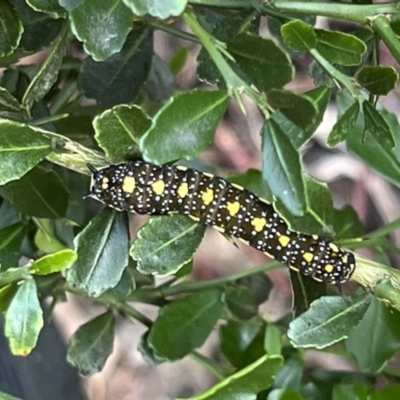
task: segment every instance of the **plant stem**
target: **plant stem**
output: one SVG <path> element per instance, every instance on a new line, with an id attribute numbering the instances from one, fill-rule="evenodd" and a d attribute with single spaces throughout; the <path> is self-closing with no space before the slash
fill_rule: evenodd
<path id="1" fill-rule="evenodd" d="M 189 355 L 207 370 L 219 379 L 221 380 L 225 378 L 225 374 L 223 372 L 222 368 L 221 368 L 214 362 L 208 358 L 195 351 L 194 351 Z"/>
<path id="2" fill-rule="evenodd" d="M 395 3 L 367 5 L 343 4 L 333 4 L 298 1 L 278 1 L 274 3 L 278 10 L 287 13 L 287 12 L 296 13 L 307 15 L 311 15 L 322 16 L 350 21 L 364 25 L 369 24 L 369 18 L 379 14 L 393 14 L 398 16 L 399 11 Z"/>
<path id="3" fill-rule="evenodd" d="M 373 29 L 377 32 L 384 42 L 395 59 L 400 65 L 400 41 L 390 25 L 388 17 L 381 15 L 377 17 L 372 19 L 372 25 Z"/>
<path id="4" fill-rule="evenodd" d="M 118 309 L 141 323 L 148 328 L 152 327 L 153 321 L 146 317 L 146 316 L 135 309 L 128 304 L 124 302 L 119 304 L 118 303 L 117 309 Z"/>

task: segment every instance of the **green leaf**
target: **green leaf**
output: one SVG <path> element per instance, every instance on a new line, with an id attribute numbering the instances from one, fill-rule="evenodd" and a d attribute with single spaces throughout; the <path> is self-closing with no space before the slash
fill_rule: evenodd
<path id="1" fill-rule="evenodd" d="M 0 230 L 0 260 L 1 270 L 5 270 L 11 267 L 14 267 L 18 265 L 18 261 L 20 257 L 20 249 L 23 241 L 26 235 L 27 229 L 26 223 L 19 222 L 12 225 L 6 227 Z"/>
<path id="2" fill-rule="evenodd" d="M 314 118 L 313 122 L 303 129 L 296 125 L 290 120 L 279 110 L 272 115 L 272 119 L 280 126 L 282 130 L 292 143 L 294 147 L 298 149 L 309 141 L 315 131 L 321 123 L 330 99 L 331 97 L 331 89 L 326 86 L 322 86 L 303 94 L 303 97 L 305 97 L 313 103 L 317 111 L 316 117 Z"/>
<path id="3" fill-rule="evenodd" d="M 13 7 L 5 0 L 0 0 L 0 7 L 1 11 L 0 18 L 0 57 L 4 57 L 10 55 L 17 48 L 23 32 L 23 28 L 22 23 L 17 13 Z"/>
<path id="4" fill-rule="evenodd" d="M 233 175 L 228 177 L 228 181 L 235 184 L 243 187 L 256 195 L 261 198 L 265 199 L 269 202 L 272 202 L 273 196 L 262 177 L 262 172 L 258 170 L 252 169 L 248 169 L 245 173 L 237 175 Z"/>
<path id="5" fill-rule="evenodd" d="M 225 301 L 227 306 L 229 310 L 235 317 L 239 319 L 246 320 L 252 318 L 256 316 L 258 311 L 258 305 L 255 300 L 248 288 L 238 285 L 228 286 L 225 290 Z"/>
<path id="6" fill-rule="evenodd" d="M 162 105 L 173 96 L 175 89 L 174 82 L 175 84 L 175 79 L 167 63 L 160 57 L 156 54 L 154 54 L 152 60 L 151 66 L 148 77 L 143 89 L 145 94 L 148 98 L 149 101 L 157 104 Z"/>
<path id="7" fill-rule="evenodd" d="M 20 180 L 8 183 L 6 187 L 10 201 L 19 212 L 40 218 L 57 218 L 64 217 L 67 211 L 69 194 L 63 183 L 57 174 L 53 171 L 49 171 L 41 167 L 35 167 L 21 178 Z"/>
<path id="8" fill-rule="evenodd" d="M 212 289 L 193 294 L 179 299 L 161 308 L 158 316 L 151 328 L 148 338 L 148 344 L 154 351 L 156 357 L 169 361 L 174 361 L 182 358 L 203 344 L 211 332 L 214 326 L 220 317 L 223 305 L 221 297 L 221 291 L 216 289 Z"/>
<path id="9" fill-rule="evenodd" d="M 130 33 L 127 38 L 121 51 L 111 56 L 106 60 L 102 62 L 96 62 L 90 56 L 83 62 L 80 74 L 78 78 L 78 86 L 84 92 L 87 97 L 95 99 L 99 104 L 106 108 L 110 108 L 117 104 L 133 102 L 147 78 L 150 70 L 153 54 L 152 43 L 153 39 L 152 32 L 148 29 L 144 28 Z M 93 3 L 98 4 L 97 0 Z"/>
<path id="10" fill-rule="evenodd" d="M 32 274 L 39 275 L 47 275 L 53 273 L 60 272 L 68 268 L 77 258 L 77 254 L 73 250 L 69 249 L 65 249 L 53 254 L 46 255 L 37 260 L 30 266 L 30 270 Z"/>
<path id="11" fill-rule="evenodd" d="M 384 177 L 390 182 L 400 188 L 400 128 L 397 117 L 380 107 L 380 114 L 385 120 L 394 136 L 395 140 L 397 144 L 393 151 L 383 147 L 381 143 L 370 136 L 365 140 L 363 132 L 357 130 L 350 135 L 348 137 L 346 142 L 348 150 L 366 163 L 371 168 Z M 338 100 L 341 102 L 342 97 L 339 93 Z"/>
<path id="12" fill-rule="evenodd" d="M 398 74 L 393 67 L 375 66 L 364 66 L 360 71 L 357 76 L 357 82 L 372 94 L 380 96 L 381 95 L 387 95 L 390 91 L 395 89 L 399 78 Z"/>
<path id="13" fill-rule="evenodd" d="M 180 215 L 171 215 L 167 216 L 154 217 L 138 231 L 137 238 L 131 246 L 130 254 L 138 263 L 137 268 L 141 273 L 162 276 L 174 274 L 176 272 L 189 261 L 191 260 L 203 237 L 205 228 L 187 217 Z"/>
<path id="14" fill-rule="evenodd" d="M 375 107 L 371 105 L 368 101 L 363 101 L 363 108 L 365 120 L 365 133 L 370 134 L 380 143 L 382 147 L 388 150 L 393 150 L 396 144 L 394 140 L 393 134 L 385 120 L 376 109 Z"/>
<path id="15" fill-rule="evenodd" d="M 367 294 L 362 293 L 354 296 L 328 296 L 320 298 L 312 303 L 310 309 L 301 316 L 292 321 L 289 326 L 288 336 L 293 346 L 298 347 L 307 348 L 311 347 L 321 349 L 338 342 L 348 337 L 354 327 L 358 325 L 368 307 L 371 297 Z"/>
<path id="16" fill-rule="evenodd" d="M 152 126 L 140 140 L 140 147 L 145 159 L 158 164 L 162 164 L 182 158 L 191 158 L 207 148 L 213 139 L 214 133 L 227 108 L 229 98 L 226 91 L 206 91 L 194 90 L 192 91 L 176 95 L 160 110 L 154 118 Z"/>
<path id="17" fill-rule="evenodd" d="M 335 146 L 347 138 L 349 135 L 354 134 L 355 131 L 363 128 L 363 124 L 361 123 L 360 118 L 362 118 L 362 114 L 360 114 L 360 103 L 354 102 L 339 118 L 333 127 L 331 132 L 327 140 L 327 144 L 330 148 Z"/>
<path id="18" fill-rule="evenodd" d="M 49 92 L 52 87 L 57 80 L 65 51 L 65 47 L 67 36 L 69 33 L 69 25 L 65 22 L 62 30 L 53 44 L 52 48 L 45 61 L 41 66 L 25 92 L 22 102 L 29 110 L 35 101 L 37 102 L 43 99 L 45 95 Z"/>
<path id="19" fill-rule="evenodd" d="M 274 389 L 270 392 L 268 396 L 268 400 L 303 400 L 303 396 L 297 391 L 291 388 L 280 388 L 278 389 Z"/>
<path id="20" fill-rule="evenodd" d="M 370 384 L 362 383 L 356 382 L 358 383 L 342 383 L 335 386 L 333 392 L 332 396 L 332 400 L 365 400 L 370 399 L 370 393 L 372 388 Z"/>
<path id="21" fill-rule="evenodd" d="M 314 121 L 317 114 L 317 109 L 311 100 L 303 96 L 284 90 L 273 89 L 267 93 L 267 99 L 271 107 L 277 109 L 287 118 L 297 126 L 304 129 L 310 126 Z"/>
<path id="22" fill-rule="evenodd" d="M 179 16 L 184 10 L 187 4 L 187 0 L 170 0 L 166 2 L 162 1 L 152 0 L 123 0 L 126 6 L 130 8 L 135 15 L 139 16 L 143 16 L 148 14 L 156 18 L 163 19 L 167 19 L 174 16 Z"/>
<path id="23" fill-rule="evenodd" d="M 81 375 L 87 377 L 97 372 L 101 371 L 108 357 L 113 352 L 113 347 L 115 320 L 111 311 L 108 311 L 80 326 L 71 339 L 71 343 L 67 355 L 68 362 L 78 368 Z"/>
<path id="24" fill-rule="evenodd" d="M 5 88 L 0 86 L 0 112 L 3 111 L 14 111 L 18 113 L 22 111 L 22 107 L 16 98 Z"/>
<path id="25" fill-rule="evenodd" d="M 256 302 L 256 303 L 260 305 L 268 299 L 271 290 L 272 290 L 273 286 L 272 282 L 264 272 L 246 277 L 237 280 L 236 282 L 237 284 L 245 287 L 249 290 Z"/>
<path id="26" fill-rule="evenodd" d="M 58 18 L 62 17 L 65 13 L 65 11 L 63 7 L 61 7 L 57 0 L 27 0 L 27 4 L 28 4 L 36 11 L 42 12 L 48 14 L 49 14 L 54 18 Z"/>
<path id="27" fill-rule="evenodd" d="M 285 43 L 291 48 L 296 51 L 305 52 L 310 50 L 316 47 L 317 43 L 317 39 L 316 34 L 312 26 L 300 20 L 294 20 L 285 24 L 281 27 L 281 31 L 282 37 Z"/>
<path id="28" fill-rule="evenodd" d="M 268 388 L 274 383 L 276 374 L 282 366 L 284 360 L 279 356 L 271 356 L 265 355 L 253 363 L 220 382 L 204 393 L 197 396 L 192 397 L 192 400 L 233 400 L 256 399 L 259 392 Z"/>
<path id="29" fill-rule="evenodd" d="M 95 137 L 100 146 L 109 158 L 117 160 L 130 160 L 140 157 L 140 152 L 138 143 L 140 138 L 149 128 L 151 124 L 151 120 L 140 107 L 133 105 L 119 105 L 105 111 L 94 119 L 93 124 L 95 131 Z"/>
<path id="30" fill-rule="evenodd" d="M 77 260 L 68 271 L 67 280 L 68 284 L 73 287 L 84 290 L 89 296 L 96 297 L 108 289 L 116 286 L 120 280 L 124 269 L 128 264 L 128 249 L 129 243 L 127 213 L 114 211 L 109 208 L 105 208 L 102 212 L 92 219 L 82 232 L 79 233 L 74 240 L 75 248 L 78 258 Z"/>
<path id="31" fill-rule="evenodd" d="M 1 314 L 7 310 L 19 287 L 16 283 L 12 283 L 14 284 L 9 284 L 5 286 L 0 288 L 0 314 Z"/>
<path id="32" fill-rule="evenodd" d="M 47 156 L 51 151 L 50 141 L 46 138 L 38 131 L 26 125 L 10 121 L 0 119 L 0 186 L 8 182 L 19 178 L 31 169 Z"/>
<path id="33" fill-rule="evenodd" d="M 23 24 L 23 34 L 20 43 L 20 47 L 29 52 L 36 52 L 49 46 L 59 34 L 66 21 L 62 19 L 55 19 L 45 13 L 34 11 L 25 0 L 8 0 L 14 6 Z"/>
<path id="34" fill-rule="evenodd" d="M 20 398 L 18 398 L 16 397 L 8 394 L 2 391 L 0 391 L 0 400 L 24 400 Z"/>
<path id="35" fill-rule="evenodd" d="M 300 156 L 290 141 L 275 122 L 270 119 L 265 122 L 261 131 L 262 141 L 263 175 L 269 186 L 276 197 L 280 199 L 290 212 L 295 215 L 303 215 L 307 204 L 304 181 L 301 169 Z"/>
<path id="36" fill-rule="evenodd" d="M 237 35 L 232 41 L 227 42 L 228 49 L 234 56 L 236 61 L 244 72 L 250 78 L 252 83 L 261 91 L 267 91 L 273 88 L 278 88 L 282 87 L 293 79 L 294 75 L 294 68 L 290 58 L 286 52 L 285 52 L 271 40 L 262 38 L 258 36 L 247 33 Z"/>
<path id="37" fill-rule="evenodd" d="M 7 310 L 5 316 L 5 336 L 9 339 L 9 343 L 11 351 L 14 355 L 23 356 L 28 355 L 35 346 L 41 329 L 43 325 L 43 313 L 37 295 L 36 285 L 34 279 L 27 279 L 20 285 Z"/>
<path id="38" fill-rule="evenodd" d="M 286 361 L 282 368 L 279 371 L 276 376 L 274 387 L 287 387 L 292 388 L 298 391 L 302 390 L 303 386 L 303 375 L 305 367 L 303 357 L 301 357 L 299 353 L 295 353 L 297 354 L 286 360 Z"/>
<path id="39" fill-rule="evenodd" d="M 398 327 L 400 324 L 400 314 L 398 311 L 389 309 L 385 304 L 375 298 L 373 298 L 361 322 L 353 331 L 346 342 L 346 349 L 355 359 L 362 372 L 378 372 L 397 352 L 400 347 L 400 334 Z"/>
<path id="40" fill-rule="evenodd" d="M 235 368 L 240 369 L 245 367 L 260 358 L 265 354 L 264 346 L 265 322 L 252 320 L 253 321 L 235 321 L 231 320 L 220 327 L 219 333 L 221 345 L 221 349 L 224 355 Z"/>
<path id="41" fill-rule="evenodd" d="M 189 54 L 189 48 L 187 47 L 180 47 L 171 58 L 169 61 L 168 65 L 170 70 L 173 75 L 176 75 L 181 71 L 185 64 L 188 58 Z"/>
<path id="42" fill-rule="evenodd" d="M 374 393 L 371 393 L 369 397 L 370 400 L 391 400 L 396 398 L 400 392 L 400 384 L 396 383 L 391 383 L 387 385 L 382 389 Z"/>
<path id="43" fill-rule="evenodd" d="M 346 206 L 339 210 L 334 210 L 333 226 L 336 233 L 336 238 L 339 239 L 352 238 L 356 238 L 360 237 L 364 234 L 364 230 L 363 225 L 358 216 L 357 212 L 350 206 Z"/>
<path id="44" fill-rule="evenodd" d="M 363 54 L 366 52 L 367 48 L 364 42 L 353 35 L 341 32 L 316 29 L 315 31 L 317 38 L 317 51 L 326 59 L 333 63 L 345 66 L 353 66 L 361 64 Z"/>
<path id="45" fill-rule="evenodd" d="M 83 42 L 85 51 L 96 61 L 104 61 L 112 55 L 119 52 L 124 44 L 128 34 L 132 28 L 132 15 L 127 7 L 121 1 L 117 0 L 102 1 L 94 0 L 85 0 L 70 12 L 71 29 L 78 39 Z"/>

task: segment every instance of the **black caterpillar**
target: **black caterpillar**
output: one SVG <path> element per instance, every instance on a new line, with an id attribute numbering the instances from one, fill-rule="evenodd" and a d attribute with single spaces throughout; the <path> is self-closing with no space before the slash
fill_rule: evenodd
<path id="1" fill-rule="evenodd" d="M 106 167 L 98 170 L 92 166 L 88 166 L 92 174 L 91 192 L 88 196 L 96 199 L 117 210 L 133 212 L 141 214 L 161 215 L 176 213 L 187 215 L 194 220 L 209 226 L 234 237 L 287 265 L 292 269 L 321 282 L 335 284 L 340 288 L 340 284 L 349 280 L 355 268 L 355 259 L 353 254 L 315 235 L 311 236 L 291 231 L 274 209 L 272 205 L 241 187 L 216 176 L 179 166 L 158 166 L 142 161 L 132 161 Z"/>

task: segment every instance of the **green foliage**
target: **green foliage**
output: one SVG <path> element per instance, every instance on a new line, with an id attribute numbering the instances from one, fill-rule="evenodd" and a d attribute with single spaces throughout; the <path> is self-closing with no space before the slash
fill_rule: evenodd
<path id="1" fill-rule="evenodd" d="M 27 356 L 35 346 L 43 324 L 42 301 L 51 296 L 56 304 L 68 291 L 102 305 L 106 310 L 77 329 L 71 341 L 67 359 L 85 377 L 101 370 L 112 350 L 117 312 L 147 326 L 139 347 L 145 360 L 153 364 L 176 361 L 190 355 L 205 365 L 219 379 L 217 384 L 192 399 L 391 399 L 399 396 L 398 367 L 388 365 L 399 349 L 400 275 L 396 270 L 359 257 L 351 280 L 368 290 L 349 295 L 326 296 L 327 288 L 292 271 L 293 315 L 273 323 L 258 311 L 274 286 L 264 272 L 281 265 L 274 263 L 205 282 L 189 280 L 194 255 L 203 237 L 204 227 L 183 216 L 152 217 L 140 230 L 131 245 L 128 214 L 109 209 L 97 212 L 92 202 L 81 199 L 89 187 L 87 163 L 98 166 L 140 158 L 159 164 L 195 159 L 209 147 L 231 101 L 245 111 L 243 95 L 259 109 L 264 121 L 260 130 L 262 171 L 250 170 L 229 179 L 271 202 L 291 229 L 311 235 L 321 235 L 343 241 L 350 249 L 365 247 L 379 250 L 387 260 L 389 251 L 399 252 L 386 237 L 400 226 L 397 220 L 359 240 L 364 231 L 352 206 L 335 211 L 328 186 L 305 173 L 301 149 L 310 142 L 330 103 L 336 101 L 339 116 L 325 143 L 330 147 L 342 144 L 366 165 L 396 187 L 400 187 L 400 128 L 397 118 L 379 103 L 379 97 L 392 93 L 399 80 L 395 68 L 379 64 L 379 39 L 384 42 L 396 61 L 400 63 L 399 10 L 395 3 L 370 4 L 369 0 L 337 3 L 246 0 L 103 1 L 93 0 L 0 0 L 0 66 L 5 68 L 0 79 L 0 304 L 10 348 L 16 356 Z M 312 370 L 305 374 L 304 348 L 324 349 L 353 361 L 359 372 Z M 214 84 L 179 93 L 174 89 L 174 76 L 184 69 L 191 43 L 199 44 L 197 76 L 201 81 Z M 294 58 L 308 59 L 315 89 L 297 94 L 285 87 L 295 76 Z M 167 64 L 153 50 L 155 29 L 186 41 Z M 316 15 L 360 24 L 362 29 L 349 33 L 314 28 Z M 213 331 L 218 335 L 219 363 L 196 353 Z M 159 308 L 158 316 L 152 321 L 135 309 L 135 303 L 148 303 Z M 24 56 L 33 56 L 45 48 L 44 60 L 36 65 L 15 64 Z M 271 35 L 268 39 L 259 35 L 261 22 L 267 20 Z M 185 22 L 191 33 L 170 22 L 173 17 Z M 78 53 L 73 38 L 81 42 L 86 56 Z M 158 285 L 153 277 L 168 276 L 168 281 Z M 0 398 L 13 399 L 10 395 L 0 393 Z M 379 378 L 380 390 L 374 387 Z"/>

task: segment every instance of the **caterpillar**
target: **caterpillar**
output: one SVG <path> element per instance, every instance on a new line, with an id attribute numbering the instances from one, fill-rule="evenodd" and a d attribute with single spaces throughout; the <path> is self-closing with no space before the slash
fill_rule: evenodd
<path id="1" fill-rule="evenodd" d="M 97 170 L 94 166 L 88 165 L 92 175 L 90 192 L 88 197 L 92 197 L 120 211 L 135 212 L 139 214 L 162 215 L 177 213 L 186 215 L 198 222 L 212 227 L 221 232 L 237 238 L 242 242 L 285 264 L 290 268 L 317 281 L 337 285 L 340 291 L 340 284 L 349 280 L 355 268 L 354 254 L 339 247 L 335 244 L 316 235 L 308 235 L 291 231 L 285 222 L 277 213 L 271 204 L 243 188 L 219 177 L 180 166 L 159 166 L 138 160 L 108 166 Z"/>

